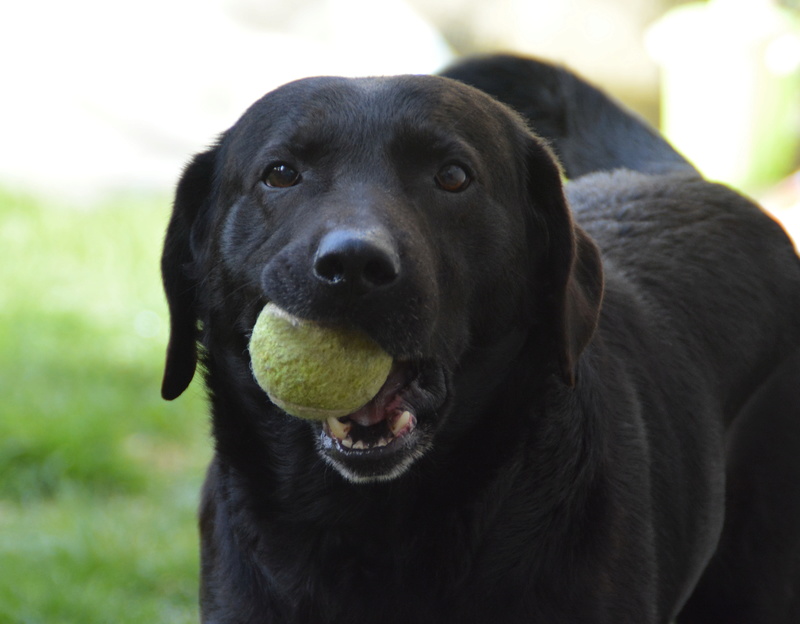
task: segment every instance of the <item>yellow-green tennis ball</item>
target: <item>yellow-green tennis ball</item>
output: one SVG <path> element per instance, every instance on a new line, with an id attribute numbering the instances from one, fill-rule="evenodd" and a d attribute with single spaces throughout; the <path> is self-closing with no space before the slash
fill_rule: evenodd
<path id="1" fill-rule="evenodd" d="M 288 413 L 301 418 L 320 420 L 347 415 L 357 410 L 374 398 L 388 377 L 392 364 L 392 358 L 367 336 L 357 331 L 324 325 L 298 318 L 270 303 L 264 307 L 254 326 L 249 346 L 253 372 L 256 380 L 275 404 Z"/>

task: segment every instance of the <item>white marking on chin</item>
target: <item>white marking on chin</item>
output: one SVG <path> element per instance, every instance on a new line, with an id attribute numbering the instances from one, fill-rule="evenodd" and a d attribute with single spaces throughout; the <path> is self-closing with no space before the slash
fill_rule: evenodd
<path id="1" fill-rule="evenodd" d="M 353 472 L 346 466 L 338 462 L 334 459 L 324 454 L 323 459 L 341 475 L 346 480 L 355 484 L 383 483 L 395 480 L 405 474 L 415 462 L 425 454 L 427 448 L 417 449 L 411 454 L 404 458 L 388 472 L 379 474 L 367 475 Z"/>

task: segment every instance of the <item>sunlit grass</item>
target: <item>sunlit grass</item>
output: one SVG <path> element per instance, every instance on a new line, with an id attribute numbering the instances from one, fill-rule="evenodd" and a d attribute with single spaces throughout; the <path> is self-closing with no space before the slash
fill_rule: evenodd
<path id="1" fill-rule="evenodd" d="M 0 623 L 196 622 L 197 551 L 195 510 L 203 471 L 209 455 L 206 409 L 197 385 L 177 402 L 167 404 L 160 399 L 159 388 L 167 319 L 158 273 L 159 247 L 168 212 L 168 200 L 127 200 L 83 210 L 45 204 L 17 196 L 0 194 L 0 246 L 4 257 L 0 293 Z"/>

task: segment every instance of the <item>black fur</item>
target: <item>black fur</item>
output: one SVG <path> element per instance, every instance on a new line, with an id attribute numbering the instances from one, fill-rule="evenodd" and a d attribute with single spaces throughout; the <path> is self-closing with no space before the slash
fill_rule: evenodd
<path id="1" fill-rule="evenodd" d="M 668 623 L 689 603 L 679 622 L 794 622 L 798 620 L 800 495 L 786 480 L 800 476 L 800 459 L 786 447 L 800 436 L 796 374 L 800 368 L 800 262 L 782 229 L 740 194 L 707 182 L 657 134 L 596 90 L 565 70 L 527 59 L 489 57 L 453 67 L 444 74 L 480 88 L 519 110 L 551 143 L 572 179 L 565 187 L 552 152 L 509 107 L 448 77 L 315 78 L 288 84 L 257 101 L 214 147 L 193 159 L 179 185 L 162 261 L 173 326 L 162 394 L 174 399 L 190 382 L 199 350 L 212 405 L 216 453 L 205 485 L 201 514 L 203 620 L 208 623 Z M 257 314 L 269 300 L 300 317 L 359 328 L 395 357 L 394 384 L 374 401 L 389 414 L 398 404 L 415 414 L 417 427 L 382 450 L 348 451 L 319 424 L 295 419 L 273 406 L 251 376 L 247 344 Z M 285 188 L 267 185 L 273 164 L 288 165 L 300 178 Z M 448 190 L 440 175 L 449 164 L 464 168 L 467 185 Z M 731 429 L 729 502 L 725 521 L 726 426 Z M 759 548 L 761 534 L 774 536 L 775 546 Z"/>

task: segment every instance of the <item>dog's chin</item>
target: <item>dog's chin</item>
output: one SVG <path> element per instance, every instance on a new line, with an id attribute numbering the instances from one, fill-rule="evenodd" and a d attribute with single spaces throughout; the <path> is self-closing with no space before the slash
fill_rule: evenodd
<path id="1" fill-rule="evenodd" d="M 372 401 L 352 414 L 312 425 L 317 429 L 317 449 L 323 459 L 349 481 L 357 483 L 386 482 L 400 477 L 431 448 L 434 434 L 440 423 L 444 406 L 448 395 L 445 371 L 442 366 L 433 362 L 395 363 L 384 386 Z"/>

